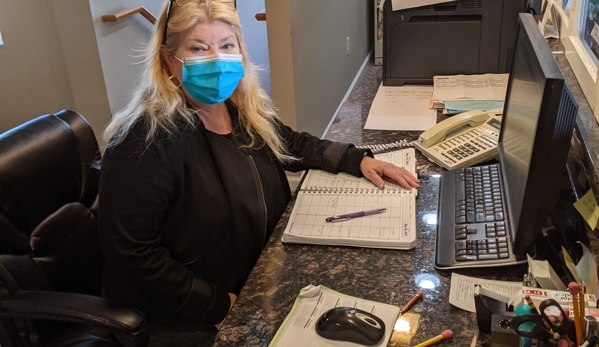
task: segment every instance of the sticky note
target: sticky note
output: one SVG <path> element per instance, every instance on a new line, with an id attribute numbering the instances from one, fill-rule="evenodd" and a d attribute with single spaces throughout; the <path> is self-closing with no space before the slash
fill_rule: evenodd
<path id="1" fill-rule="evenodd" d="M 562 246 L 562 250 L 564 261 L 566 265 L 566 266 L 570 271 L 576 282 L 579 283 L 581 282 L 579 274 L 573 261 L 567 250 Z"/>
<path id="2" fill-rule="evenodd" d="M 588 189 L 590 190 L 579 200 L 573 204 L 577 211 L 581 214 L 593 231 L 597 224 L 599 217 L 599 207 L 597 206 L 597 202 L 593 193 L 592 189 Z"/>

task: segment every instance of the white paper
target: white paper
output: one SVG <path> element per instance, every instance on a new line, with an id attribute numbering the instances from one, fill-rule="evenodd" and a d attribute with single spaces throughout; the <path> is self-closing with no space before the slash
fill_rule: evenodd
<path id="1" fill-rule="evenodd" d="M 385 86 L 381 85 L 378 90 L 371 106 L 367 120 L 364 129 L 385 130 L 425 131 L 436 124 L 436 110 L 429 109 L 433 88 L 430 86 Z"/>
<path id="2" fill-rule="evenodd" d="M 557 25 L 559 20 L 556 15 L 556 11 L 552 0 L 548 0 L 546 7 L 541 19 L 538 24 L 539 29 L 545 38 L 559 38 L 559 30 Z"/>
<path id="3" fill-rule="evenodd" d="M 447 2 L 456 1 L 454 0 L 392 0 L 392 10 L 394 11 L 424 6 L 430 5 Z"/>
<path id="4" fill-rule="evenodd" d="M 450 100 L 460 100 L 464 99 L 479 100 L 504 100 L 506 93 L 509 74 L 482 74 L 478 75 L 459 75 L 437 76 L 433 77 L 434 86 L 433 99 L 441 101 Z"/>
<path id="5" fill-rule="evenodd" d="M 474 285 L 474 295 L 478 295 L 481 294 L 485 296 L 507 304 L 510 302 L 510 298 L 501 294 L 494 292 L 495 291 L 488 290 L 478 285 Z"/>
<path id="6" fill-rule="evenodd" d="M 576 242 L 579 243 L 583 250 L 583 255 L 576 267 L 580 276 L 582 282 L 586 288 L 586 293 L 589 294 L 599 295 L 599 281 L 597 271 L 597 264 L 595 256 L 585 245 L 580 242 Z"/>
<path id="7" fill-rule="evenodd" d="M 483 288 L 511 298 L 515 294 L 520 293 L 523 287 L 523 282 L 513 282 L 490 280 L 475 278 L 452 273 L 450 289 L 449 303 L 452 305 L 464 310 L 471 312 L 476 312 L 474 301 L 474 285 L 478 284 Z"/>
<path id="8" fill-rule="evenodd" d="M 534 260 L 527 254 L 529 268 L 532 274 L 539 285 L 544 289 L 566 291 L 567 289 L 559 277 L 551 266 L 547 260 L 539 261 L 541 260 Z"/>
<path id="9" fill-rule="evenodd" d="M 381 319 L 385 324 L 385 338 L 376 346 L 381 347 L 387 345 L 400 311 L 399 307 L 356 298 L 336 292 L 326 287 L 310 285 L 302 289 L 296 300 L 292 309 L 270 343 L 268 347 L 301 347 L 307 346 L 314 347 L 353 347 L 358 345 L 349 342 L 333 341 L 320 337 L 315 330 L 315 324 L 318 318 L 329 309 L 342 306 L 355 308 L 372 313 Z"/>

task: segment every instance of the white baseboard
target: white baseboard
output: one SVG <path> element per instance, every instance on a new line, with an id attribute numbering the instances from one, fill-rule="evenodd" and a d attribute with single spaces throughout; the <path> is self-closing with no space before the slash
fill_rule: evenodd
<path id="1" fill-rule="evenodd" d="M 343 98 L 325 130 L 321 137 L 322 139 L 326 135 L 334 121 L 341 108 L 353 90 L 355 85 L 361 76 L 364 69 L 368 63 L 374 51 L 371 49 L 364 60 L 360 68 L 354 78 L 344 97 Z"/>

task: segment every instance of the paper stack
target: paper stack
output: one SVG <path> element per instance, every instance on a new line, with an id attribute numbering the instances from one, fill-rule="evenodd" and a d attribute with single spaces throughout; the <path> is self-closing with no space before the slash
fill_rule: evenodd
<path id="1" fill-rule="evenodd" d="M 434 109 L 442 109 L 444 114 L 452 114 L 459 113 L 475 109 L 480 109 L 484 111 L 498 108 L 502 108 L 506 93 L 509 74 L 483 74 L 479 75 L 465 75 L 433 76 L 434 87 L 430 107 Z"/>

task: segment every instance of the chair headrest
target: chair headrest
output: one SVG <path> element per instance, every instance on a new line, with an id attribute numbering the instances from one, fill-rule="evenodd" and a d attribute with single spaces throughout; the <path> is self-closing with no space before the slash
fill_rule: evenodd
<path id="1" fill-rule="evenodd" d="M 44 115 L 27 122 L 0 135 L 0 211 L 17 227 L 29 236 L 34 228 L 48 216 L 62 206 L 71 202 L 80 202 L 89 207 L 95 200 L 98 190 L 98 169 L 92 165 L 100 156 L 96 139 L 92 129 L 81 114 L 66 110 L 52 115 Z"/>

